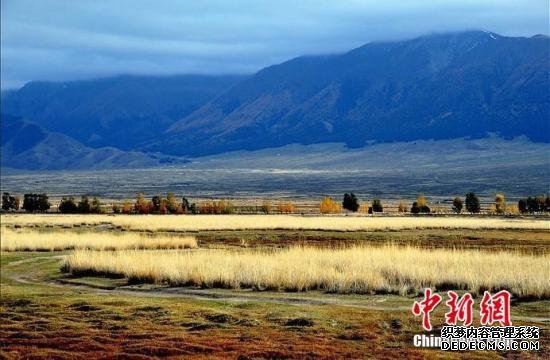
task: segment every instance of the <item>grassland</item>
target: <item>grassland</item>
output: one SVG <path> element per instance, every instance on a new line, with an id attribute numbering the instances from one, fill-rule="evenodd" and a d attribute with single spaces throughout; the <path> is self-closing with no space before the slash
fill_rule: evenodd
<path id="1" fill-rule="evenodd" d="M 205 287 L 245 288 L 293 291 L 322 290 L 327 292 L 368 294 L 373 293 L 420 293 L 425 286 L 440 289 L 457 289 L 480 293 L 488 289 L 507 288 L 518 298 L 550 298 L 550 255 L 536 256 L 502 252 L 490 254 L 481 251 L 449 250 L 431 250 L 408 247 L 387 246 L 383 247 L 355 247 L 343 249 L 320 249 L 309 247 L 293 247 L 275 251 L 248 250 L 244 251 L 212 250 L 188 252 L 142 251 L 99 252 L 93 251 L 78 251 L 67 258 L 64 268 L 75 274 L 89 273 L 122 275 L 136 282 L 168 283 L 173 286 L 194 285 Z"/>
<path id="2" fill-rule="evenodd" d="M 165 235 L 153 236 L 148 236 L 143 234 L 133 233 L 91 232 L 71 232 L 55 231 L 49 232 L 39 231 L 35 231 L 24 229 L 14 230 L 2 228 L 1 233 L 2 240 L 0 246 L 1 251 L 56 251 L 76 249 L 108 250 L 149 249 L 178 249 L 193 248 L 197 246 L 197 242 L 194 237 L 186 236 Z"/>
<path id="3" fill-rule="evenodd" d="M 152 215 L 65 215 L 61 216 L 52 214 L 19 214 L 15 215 L 2 215 L 2 221 L 3 225 L 24 226 L 32 225 L 41 226 L 74 226 L 108 224 L 126 229 L 135 230 L 160 231 L 194 231 L 264 229 L 273 230 L 279 229 L 294 230 L 370 231 L 377 230 L 430 229 L 487 229 L 546 230 L 550 229 L 550 222 L 547 218 L 543 220 L 531 219 L 464 217 L 417 217 L 401 216 L 389 217 L 355 216 L 329 216 L 265 215 L 164 215 L 160 216 Z"/>
<path id="4" fill-rule="evenodd" d="M 2 247 L 9 243 L 11 234 L 30 244 L 0 251 L 0 359 L 47 358 L 65 359 L 170 357 L 175 358 L 215 359 L 234 358 L 244 359 L 427 358 L 457 359 L 550 358 L 548 333 L 550 232 L 546 220 L 460 217 L 365 217 L 243 216 L 241 222 L 234 223 L 232 216 L 122 216 L 2 215 Z M 419 319 L 411 315 L 411 306 L 423 286 L 435 287 L 441 292 L 451 288 L 471 290 L 478 306 L 480 289 L 505 288 L 513 291 L 512 320 L 514 325 L 535 325 L 541 328 L 541 350 L 537 352 L 443 352 L 412 347 L 412 336 L 423 332 Z M 197 249 L 154 249 L 155 240 L 196 238 Z M 436 331 L 443 325 L 446 308 L 442 305 L 431 316 Z M 408 220 L 452 220 L 447 224 L 436 222 L 420 223 L 422 228 L 412 227 Z M 125 250 L 116 250 L 114 246 L 134 237 L 139 240 Z M 261 228 L 270 219 L 277 219 L 282 228 Z M 49 237 L 62 242 L 59 246 L 45 246 Z M 109 246 L 95 246 L 103 236 Z M 302 220 L 318 222 L 305 229 Z M 478 312 L 474 312 L 474 324 L 479 324 Z M 89 241 L 91 245 L 77 248 Z"/>

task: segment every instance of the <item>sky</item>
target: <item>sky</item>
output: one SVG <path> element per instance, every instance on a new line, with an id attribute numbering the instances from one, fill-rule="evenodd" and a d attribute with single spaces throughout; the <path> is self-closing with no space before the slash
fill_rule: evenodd
<path id="1" fill-rule="evenodd" d="M 17 88 L 32 80 L 64 81 L 103 77 L 121 74 L 138 74 L 143 75 L 252 73 L 266 66 L 282 62 L 297 56 L 343 52 L 371 41 L 407 39 L 429 33 L 478 29 L 483 29 L 509 36 L 531 36 L 537 34 L 548 34 L 548 0 L 393 0 L 389 1 L 369 0 L 203 0 L 199 1 L 179 0 L 1 0 L 1 89 Z"/>

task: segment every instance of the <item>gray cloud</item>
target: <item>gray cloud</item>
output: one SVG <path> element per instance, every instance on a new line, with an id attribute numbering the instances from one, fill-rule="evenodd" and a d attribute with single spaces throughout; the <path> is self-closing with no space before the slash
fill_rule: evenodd
<path id="1" fill-rule="evenodd" d="M 548 0 L 542 0 L 396 0 L 384 2 L 369 0 L 310 0 L 298 1 L 222 0 L 192 1 L 98 0 L 60 1 L 2 0 L 1 5 L 1 88 L 18 87 L 30 80 L 73 80 L 121 74 L 230 73 L 251 73 L 263 67 L 300 55 L 342 52 L 370 41 L 408 38 L 426 33 L 481 28 L 490 30 L 504 35 L 529 36 L 539 33 L 548 34 Z"/>

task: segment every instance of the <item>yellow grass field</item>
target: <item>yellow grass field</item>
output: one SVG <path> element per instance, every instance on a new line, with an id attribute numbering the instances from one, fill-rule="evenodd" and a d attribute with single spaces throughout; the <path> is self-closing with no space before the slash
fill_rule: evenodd
<path id="1" fill-rule="evenodd" d="M 110 224 L 133 230 L 170 231 L 232 230 L 277 229 L 329 230 L 338 231 L 423 229 L 527 229 L 550 230 L 550 221 L 546 219 L 482 218 L 473 216 L 453 217 L 412 217 L 408 216 L 396 217 L 348 216 L 310 216 L 288 215 L 118 215 L 88 215 L 19 214 L 15 215 L 2 215 L 2 225 L 18 225 L 22 226 L 31 225 L 50 226 L 55 225 L 64 226 Z"/>
<path id="2" fill-rule="evenodd" d="M 342 249 L 324 249 L 305 247 L 295 247 L 278 250 L 227 250 L 223 249 L 188 251 L 127 251 L 113 252 L 77 251 L 67 258 L 63 268 L 74 273 L 106 273 L 123 275 L 137 281 L 211 287 L 248 288 L 299 291 L 315 289 L 331 292 L 346 293 L 396 292 L 406 293 L 412 290 L 418 291 L 425 287 L 462 289 L 478 292 L 482 289 L 507 288 L 517 297 L 550 298 L 550 255 L 532 256 L 509 252 L 491 253 L 479 251 L 453 250 L 431 250 L 408 247 L 385 246 L 381 247 L 357 247 Z"/>
<path id="3" fill-rule="evenodd" d="M 0 249 L 3 251 L 55 251 L 75 249 L 112 250 L 135 249 L 176 249 L 193 248 L 197 246 L 197 242 L 194 237 L 162 236 L 148 236 L 135 233 L 125 233 L 119 234 L 111 233 L 86 232 L 82 233 L 54 231 L 48 232 L 42 232 L 23 230 L 13 230 L 2 228 L 1 235 Z"/>

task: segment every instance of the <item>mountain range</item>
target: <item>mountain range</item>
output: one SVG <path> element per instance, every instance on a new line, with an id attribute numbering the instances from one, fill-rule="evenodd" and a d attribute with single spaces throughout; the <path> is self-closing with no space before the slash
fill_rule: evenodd
<path id="1" fill-rule="evenodd" d="M 105 79 L 59 83 L 33 82 L 2 96 L 2 113 L 21 117 L 49 131 L 65 134 L 90 148 L 110 146 L 124 150 L 192 157 L 238 150 L 252 150 L 298 143 L 305 144 L 341 142 L 352 148 L 375 142 L 407 141 L 421 139 L 481 138 L 494 133 L 506 138 L 523 135 L 536 142 L 550 142 L 549 55 L 550 42 L 548 36 L 508 37 L 485 31 L 469 31 L 460 33 L 432 34 L 409 40 L 388 42 L 373 42 L 342 54 L 300 57 L 261 70 L 250 76 L 189 76 L 155 77 L 122 76 Z"/>

